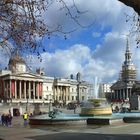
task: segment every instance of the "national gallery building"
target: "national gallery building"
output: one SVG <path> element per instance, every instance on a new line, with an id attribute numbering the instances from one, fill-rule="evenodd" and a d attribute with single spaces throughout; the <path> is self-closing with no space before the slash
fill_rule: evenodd
<path id="1" fill-rule="evenodd" d="M 50 104 L 58 103 L 62 105 L 66 105 L 71 102 L 82 102 L 87 100 L 90 93 L 91 84 L 81 80 L 81 74 L 77 72 L 76 78 L 72 75 L 68 78 L 58 78 L 50 77 L 46 76 L 43 70 L 39 69 L 36 70 L 36 73 L 28 72 L 27 69 L 26 64 L 23 58 L 17 53 L 11 57 L 8 64 L 8 68 L 0 71 L 0 100 L 1 110 L 4 106 L 8 105 L 10 110 L 13 114 L 17 111 L 18 111 L 22 114 L 23 112 L 27 110 L 27 105 L 32 107 L 33 106 L 38 104 L 38 105 L 42 106 L 52 103 Z M 33 110 L 32 108 L 31 111 Z"/>

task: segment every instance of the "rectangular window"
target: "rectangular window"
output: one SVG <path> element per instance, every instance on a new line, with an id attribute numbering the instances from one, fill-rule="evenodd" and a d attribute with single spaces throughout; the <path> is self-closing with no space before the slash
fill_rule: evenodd
<path id="1" fill-rule="evenodd" d="M 72 102 L 74 100 L 74 96 L 72 96 Z"/>

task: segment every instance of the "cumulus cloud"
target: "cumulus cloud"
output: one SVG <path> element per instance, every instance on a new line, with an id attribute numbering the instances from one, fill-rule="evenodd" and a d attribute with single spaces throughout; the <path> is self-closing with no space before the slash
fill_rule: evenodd
<path id="1" fill-rule="evenodd" d="M 32 67 L 32 70 L 35 70 L 35 68 L 42 67 L 46 70 L 46 75 L 50 76 L 63 77 L 69 77 L 70 73 L 76 75 L 77 72 L 81 72 L 83 80 L 92 81 L 96 76 L 104 82 L 111 82 L 118 79 L 119 73 L 121 69 L 121 66 L 124 60 L 124 55 L 126 44 L 126 36 L 129 32 L 130 24 L 126 24 L 125 19 L 125 13 L 129 14 L 133 14 L 133 9 L 124 5 L 116 0 L 87 0 L 86 2 L 81 0 L 75 0 L 76 4 L 80 11 L 88 11 L 82 15 L 79 20 L 80 24 L 87 25 L 94 21 L 96 25 L 100 25 L 100 32 L 93 31 L 92 35 L 94 38 L 103 36 L 103 41 L 96 46 L 90 46 L 76 43 L 71 46 L 67 45 L 67 49 L 61 50 L 57 48 L 54 52 L 46 52 L 41 54 L 42 62 L 34 55 L 27 56 L 27 61 L 28 65 Z M 50 10 L 43 16 L 46 18 L 46 22 L 53 28 L 59 24 L 63 24 L 66 30 L 72 29 L 78 26 L 70 19 L 66 15 L 65 11 L 60 11 L 58 5 L 53 4 L 55 5 L 51 5 Z M 132 41 L 131 44 L 133 47 L 131 48 L 133 55 L 134 64 L 136 65 L 137 69 L 140 69 L 140 63 L 139 65 L 140 58 L 139 53 L 139 49 L 136 50 L 134 41 Z M 103 29 L 110 26 L 110 31 L 102 33 Z M 66 0 L 70 8 L 72 4 L 72 1 Z M 140 77 L 140 73 L 138 73 L 139 78 Z M 5 64 L 2 61 L 1 64 Z"/>
<path id="2" fill-rule="evenodd" d="M 46 75 L 50 76 L 63 77 L 69 77 L 71 73 L 72 74 L 76 75 L 77 72 L 80 72 L 82 75 L 83 80 L 92 81 L 93 81 L 94 78 L 97 77 L 102 80 L 102 81 L 107 82 L 114 80 L 114 76 L 116 79 L 118 75 L 118 72 L 121 66 L 119 68 L 118 66 L 118 62 L 115 62 L 111 59 L 106 58 L 101 55 L 101 54 L 96 57 L 93 55 L 99 51 L 97 50 L 93 51 L 87 46 L 85 46 L 81 44 L 77 44 L 75 45 L 68 48 L 70 49 L 64 50 L 58 50 L 54 53 L 43 53 L 42 55 L 42 59 L 43 61 L 38 65 L 36 56 L 31 56 L 35 59 L 32 59 L 32 65 L 34 68 L 37 67 L 41 67 L 45 68 L 46 72 Z M 119 59 L 116 57 L 120 57 L 118 55 L 114 55 L 114 59 Z M 106 55 L 108 54 L 109 50 L 105 52 L 103 53 Z M 113 53 L 115 52 L 110 52 Z"/>

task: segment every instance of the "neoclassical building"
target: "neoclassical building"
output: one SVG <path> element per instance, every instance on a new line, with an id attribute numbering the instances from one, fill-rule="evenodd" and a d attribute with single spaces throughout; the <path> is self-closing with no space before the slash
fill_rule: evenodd
<path id="1" fill-rule="evenodd" d="M 135 85 L 136 81 L 136 69 L 132 61 L 132 54 L 130 50 L 130 46 L 127 38 L 126 50 L 125 53 L 125 58 L 124 62 L 122 66 L 122 71 L 121 69 L 120 75 L 118 81 L 111 86 L 111 91 L 112 91 L 108 97 L 112 102 L 116 102 L 129 101 L 129 99 L 132 95 L 133 94 L 132 91 L 132 87 Z"/>
<path id="2" fill-rule="evenodd" d="M 0 100 L 1 104 L 9 104 L 12 112 L 14 108 L 16 108 L 20 110 L 20 114 L 21 113 L 26 109 L 27 109 L 27 104 L 31 105 L 36 104 L 40 104 L 40 105 L 52 103 L 57 102 L 63 104 L 67 104 L 70 102 L 76 102 L 87 101 L 90 90 L 91 85 L 90 84 L 86 82 L 81 80 L 81 74 L 77 73 L 75 80 L 71 74 L 70 78 L 59 78 L 46 76 L 44 72 L 40 69 L 36 69 L 36 73 L 30 72 L 27 69 L 26 64 L 23 58 L 17 53 L 11 57 L 9 61 L 8 66 L 5 70 L 1 70 L 0 73 Z"/>

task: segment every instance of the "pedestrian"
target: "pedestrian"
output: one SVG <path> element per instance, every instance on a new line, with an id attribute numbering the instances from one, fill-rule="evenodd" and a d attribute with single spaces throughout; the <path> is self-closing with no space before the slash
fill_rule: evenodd
<path id="1" fill-rule="evenodd" d="M 11 127 L 12 125 L 12 118 L 11 114 L 8 114 L 8 119 L 7 117 L 8 121 L 8 126 Z"/>
<path id="2" fill-rule="evenodd" d="M 9 127 L 8 126 L 8 114 L 6 114 L 5 117 L 5 126 Z"/>
<path id="3" fill-rule="evenodd" d="M 24 126 L 27 126 L 28 114 L 25 112 L 23 115 L 24 122 Z"/>
<path id="4" fill-rule="evenodd" d="M 76 112 L 76 104 L 74 104 L 74 115 Z"/>
<path id="5" fill-rule="evenodd" d="M 1 118 L 1 122 L 4 127 L 6 124 L 6 118 L 5 114 L 2 114 Z"/>

